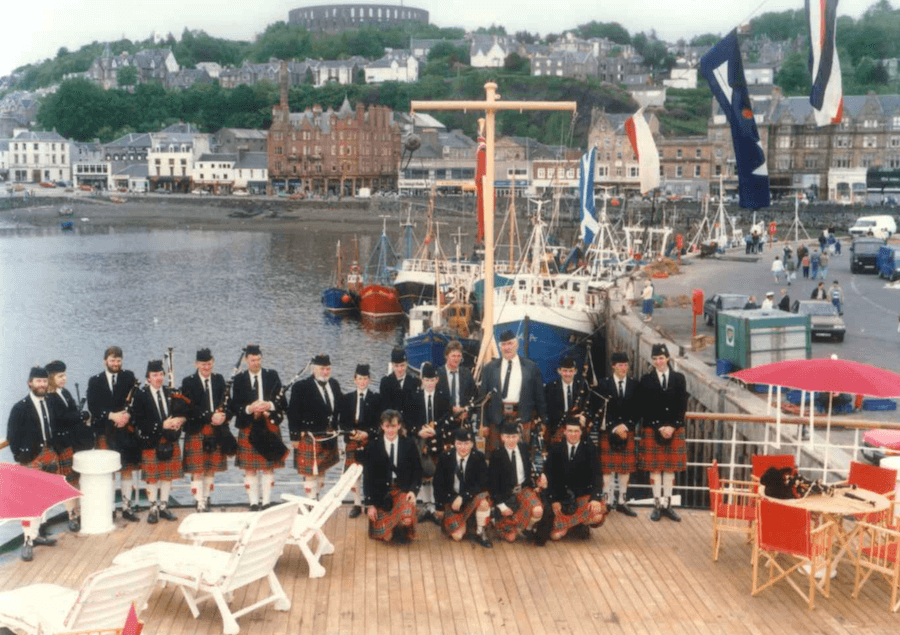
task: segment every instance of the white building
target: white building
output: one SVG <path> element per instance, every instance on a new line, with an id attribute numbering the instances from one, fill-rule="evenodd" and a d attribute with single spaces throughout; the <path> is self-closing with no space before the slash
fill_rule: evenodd
<path id="1" fill-rule="evenodd" d="M 235 176 L 234 185 L 234 190 L 265 194 L 268 180 L 267 157 L 267 152 L 247 152 L 239 151 L 234 167 Z"/>
<path id="2" fill-rule="evenodd" d="M 54 131 L 52 132 L 20 132 L 10 141 L 9 156 L 10 181 L 32 183 L 66 181 L 72 181 L 71 154 L 71 142 Z"/>
<path id="3" fill-rule="evenodd" d="M 470 46 L 470 65 L 474 68 L 499 68 L 503 66 L 508 55 L 516 50 L 516 43 L 505 36 L 483 35 L 475 35 Z"/>
<path id="4" fill-rule="evenodd" d="M 160 132 L 151 134 L 152 144 L 147 154 L 148 176 L 151 191 L 162 189 L 185 193 L 190 191 L 194 162 L 203 155 L 209 153 L 209 135 L 204 134 L 189 124 L 177 124 L 167 128 Z"/>
<path id="5" fill-rule="evenodd" d="M 387 81 L 394 81 L 410 83 L 418 81 L 419 75 L 419 61 L 408 51 L 392 51 L 380 59 L 372 62 L 365 67 L 366 84 L 380 83 Z"/>
<path id="6" fill-rule="evenodd" d="M 236 156 L 232 154 L 220 154 L 208 153 L 200 156 L 194 163 L 192 170 L 192 179 L 194 188 L 216 194 L 227 194 L 234 190 L 235 182 L 235 166 Z"/>
<path id="7" fill-rule="evenodd" d="M 91 143 L 76 142 L 72 143 L 72 164 L 73 181 L 76 186 L 87 185 L 92 187 L 107 188 L 111 169 L 109 161 L 104 160 L 105 151 L 98 141 Z"/>
<path id="8" fill-rule="evenodd" d="M 670 74 L 670 79 L 663 79 L 663 85 L 669 88 L 684 89 L 697 89 L 697 68 L 686 65 L 679 64 L 671 69 Z"/>

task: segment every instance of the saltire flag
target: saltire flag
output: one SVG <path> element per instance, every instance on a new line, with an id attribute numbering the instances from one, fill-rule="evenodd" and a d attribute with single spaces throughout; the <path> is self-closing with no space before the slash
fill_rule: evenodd
<path id="1" fill-rule="evenodd" d="M 593 243 L 594 237 L 599 230 L 599 224 L 595 216 L 594 187 L 594 177 L 596 148 L 592 148 L 581 157 L 580 164 L 579 194 L 581 205 L 580 239 L 589 246 Z"/>
<path id="2" fill-rule="evenodd" d="M 475 183 L 477 203 L 477 235 L 476 244 L 483 244 L 485 232 L 484 221 L 484 195 L 483 178 L 486 173 L 486 142 L 483 136 L 478 136 L 477 141 L 478 145 L 476 153 L 476 164 Z"/>
<path id="3" fill-rule="evenodd" d="M 805 0 L 807 21 L 809 26 L 810 48 L 809 66 L 813 81 L 810 99 L 817 125 L 823 126 L 841 123 L 843 106 L 842 89 L 842 79 L 836 44 L 836 24 L 838 0 Z"/>
<path id="4" fill-rule="evenodd" d="M 730 124 L 731 128 L 739 185 L 739 203 L 742 208 L 755 209 L 770 206 L 769 179 L 765 157 L 753 113 L 743 69 L 736 30 L 733 30 L 710 50 L 700 61 L 700 72 L 704 76 Z"/>
<path id="5" fill-rule="evenodd" d="M 658 151 L 649 126 L 644 117 L 644 110 L 642 106 L 637 112 L 625 122 L 625 129 L 639 164 L 640 186 L 642 195 L 660 186 L 660 164 Z"/>

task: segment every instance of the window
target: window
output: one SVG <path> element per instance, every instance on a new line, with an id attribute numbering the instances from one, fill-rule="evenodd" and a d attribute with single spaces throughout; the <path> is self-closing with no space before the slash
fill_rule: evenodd
<path id="1" fill-rule="evenodd" d="M 543 168 L 538 168 L 537 171 L 537 178 L 541 179 L 545 178 L 546 170 Z"/>
<path id="2" fill-rule="evenodd" d="M 676 151 L 676 157 L 677 159 L 681 159 L 682 157 L 682 149 L 680 148 L 679 147 Z"/>
<path id="3" fill-rule="evenodd" d="M 694 168 L 694 177 L 698 179 L 701 175 L 701 166 L 699 165 L 695 165 Z"/>
<path id="4" fill-rule="evenodd" d="M 873 135 L 863 137 L 863 148 L 877 148 L 877 137 Z"/>
<path id="5" fill-rule="evenodd" d="M 639 176 L 639 171 L 638 167 L 634 166 L 630 167 L 629 168 L 629 177 L 634 178 L 640 177 Z"/>
<path id="6" fill-rule="evenodd" d="M 805 168 L 810 169 L 815 169 L 819 167 L 818 157 L 807 156 L 805 159 Z"/>
<path id="7" fill-rule="evenodd" d="M 900 129 L 900 116 L 894 116 L 892 119 L 892 128 L 896 129 Z"/>
<path id="8" fill-rule="evenodd" d="M 804 140 L 804 148 L 819 148 L 819 136 L 806 136 Z"/>
<path id="9" fill-rule="evenodd" d="M 850 161 L 849 157 L 835 157 L 833 160 L 833 168 L 850 168 Z"/>
<path id="10" fill-rule="evenodd" d="M 851 147 L 850 137 L 845 135 L 834 136 L 834 147 L 843 148 L 847 148 Z"/>
<path id="11" fill-rule="evenodd" d="M 683 176 L 683 167 L 681 166 L 677 166 L 676 169 L 676 175 L 675 173 L 676 178 L 682 178 Z M 680 149 L 679 152 L 680 154 Z"/>
<path id="12" fill-rule="evenodd" d="M 787 149 L 793 147 L 793 138 L 788 136 L 780 136 L 776 138 L 776 148 L 783 149 Z"/>
<path id="13" fill-rule="evenodd" d="M 555 168 L 548 168 L 547 171 L 547 178 L 551 179 L 555 178 Z"/>
<path id="14" fill-rule="evenodd" d="M 574 168 L 568 168 L 566 171 L 566 177 L 569 178 L 574 178 L 575 176 L 575 172 Z"/>
<path id="15" fill-rule="evenodd" d="M 864 119 L 863 127 L 868 129 L 869 128 L 877 128 L 878 126 L 878 121 L 875 119 L 866 119 L 865 121 Z"/>
<path id="16" fill-rule="evenodd" d="M 696 148 L 696 152 L 695 155 L 697 159 L 702 158 L 702 149 L 700 148 Z"/>
<path id="17" fill-rule="evenodd" d="M 900 168 L 900 156 L 891 156 L 888 161 L 888 167 L 893 168 Z"/>
<path id="18" fill-rule="evenodd" d="M 717 164 L 714 171 L 715 176 L 720 176 L 722 173 L 722 166 Z"/>
<path id="19" fill-rule="evenodd" d="M 863 154 L 861 161 L 861 167 L 868 168 L 874 166 L 876 162 L 875 159 L 875 155 L 871 154 Z"/>

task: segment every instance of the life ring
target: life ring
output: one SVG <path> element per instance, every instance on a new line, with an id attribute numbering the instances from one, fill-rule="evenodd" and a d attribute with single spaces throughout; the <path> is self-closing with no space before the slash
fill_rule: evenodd
<path id="1" fill-rule="evenodd" d="M 652 274 L 652 277 L 658 279 L 663 279 L 668 278 L 668 273 L 664 272 L 656 272 Z"/>

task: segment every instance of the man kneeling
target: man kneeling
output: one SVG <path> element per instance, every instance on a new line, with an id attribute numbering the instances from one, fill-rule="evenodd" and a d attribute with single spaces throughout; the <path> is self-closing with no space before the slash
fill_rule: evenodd
<path id="1" fill-rule="evenodd" d="M 550 539 L 559 540 L 574 528 L 573 533 L 584 539 L 590 538 L 590 528 L 602 526 L 607 510 L 602 501 L 603 479 L 594 445 L 588 441 L 582 442 L 583 429 L 578 419 L 570 416 L 565 423 L 565 440 L 552 446 L 549 451 L 545 465 L 549 497 L 554 516 Z"/>
<path id="2" fill-rule="evenodd" d="M 507 422 L 501 425 L 500 434 L 502 445 L 491 454 L 488 476 L 490 495 L 495 505 L 496 529 L 507 542 L 514 542 L 519 532 L 529 537 L 535 525 L 543 517 L 543 508 L 537 490 L 545 488 L 547 483 L 545 476 L 541 475 L 537 485 L 534 481 L 531 460 L 527 444 L 521 442 L 518 425 L 512 422 Z"/>
<path id="3" fill-rule="evenodd" d="M 487 489 L 487 464 L 483 453 L 474 449 L 474 434 L 469 430 L 460 427 L 454 434 L 455 448 L 447 451 L 440 455 L 434 477 L 434 490 L 436 502 L 444 512 L 436 514 L 442 519 L 442 526 L 454 541 L 460 541 L 466 533 L 468 522 L 473 513 L 475 517 L 476 533 L 471 538 L 482 547 L 491 548 L 492 544 L 485 535 L 485 528 L 490 515 L 490 504 Z"/>

